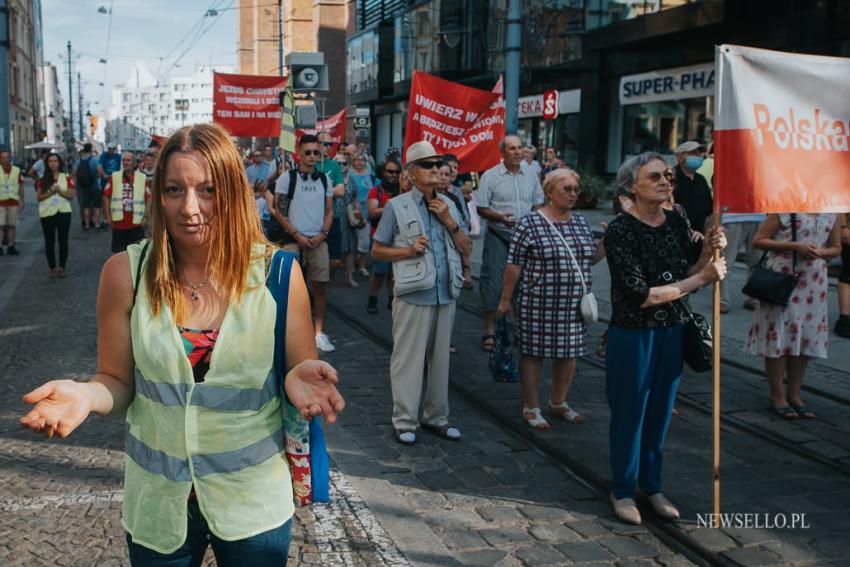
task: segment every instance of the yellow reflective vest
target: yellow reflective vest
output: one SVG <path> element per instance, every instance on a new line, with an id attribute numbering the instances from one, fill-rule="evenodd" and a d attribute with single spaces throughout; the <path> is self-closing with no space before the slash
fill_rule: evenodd
<path id="1" fill-rule="evenodd" d="M 141 225 L 145 210 L 145 191 L 147 176 L 139 171 L 134 171 L 133 186 L 132 209 L 132 224 L 137 225 Z M 111 178 L 112 195 L 110 201 L 110 215 L 113 222 L 122 221 L 124 214 L 123 189 L 123 169 L 112 173 Z"/>
<path id="2" fill-rule="evenodd" d="M 0 201 L 9 200 L 20 201 L 20 186 L 19 182 L 21 170 L 16 166 L 12 165 L 9 173 L 7 176 L 3 167 L 0 167 Z"/>
<path id="3" fill-rule="evenodd" d="M 131 331 L 135 368 L 135 395 L 127 411 L 124 497 L 122 523 L 134 542 L 167 555 L 182 546 L 187 536 L 187 499 L 193 485 L 199 506 L 212 533 L 226 541 L 243 539 L 278 527 L 290 519 L 294 512 L 291 477 L 286 459 L 281 400 L 275 376 L 273 358 L 276 303 L 265 284 L 265 264 L 262 245 L 256 245 L 249 273 L 249 287 L 240 301 L 229 303 L 204 381 L 196 384 L 172 311 L 164 305 L 158 316 L 152 316 L 144 279 L 133 284 L 139 287 L 131 317 Z M 127 248 L 134 279 L 144 241 Z"/>
<path id="4" fill-rule="evenodd" d="M 39 217 L 44 218 L 53 216 L 59 213 L 71 213 L 72 210 L 70 201 L 58 194 L 54 193 L 49 197 L 39 203 Z M 59 173 L 56 181 L 62 192 L 68 191 L 68 177 L 66 173 Z M 50 188 L 42 188 L 45 190 Z"/>

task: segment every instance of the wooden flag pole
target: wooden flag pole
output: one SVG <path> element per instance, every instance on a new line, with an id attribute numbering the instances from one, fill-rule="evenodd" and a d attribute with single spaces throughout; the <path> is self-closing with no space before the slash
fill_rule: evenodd
<path id="1" fill-rule="evenodd" d="M 713 442 L 712 468 L 713 510 L 715 521 L 712 525 L 719 525 L 716 519 L 719 518 L 720 510 L 720 350 L 720 282 L 716 281 L 713 286 L 712 340 L 713 346 L 712 356 L 713 392 L 712 416 Z M 721 215 L 719 210 L 715 210 L 713 221 L 713 225 L 715 229 L 719 228 Z M 713 261 L 716 262 L 720 260 L 721 255 L 719 250 L 715 250 L 713 254 Z"/>

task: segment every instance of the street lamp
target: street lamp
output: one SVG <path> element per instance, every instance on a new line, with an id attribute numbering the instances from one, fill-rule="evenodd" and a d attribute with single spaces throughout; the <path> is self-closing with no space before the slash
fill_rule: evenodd
<path id="1" fill-rule="evenodd" d="M 207 17 L 216 17 L 219 15 L 217 10 L 213 9 L 208 9 L 204 16 Z"/>
<path id="2" fill-rule="evenodd" d="M 103 14 L 108 14 L 109 12 L 105 6 L 101 5 L 98 9 L 97 12 Z"/>
<path id="3" fill-rule="evenodd" d="M 48 118 L 55 118 L 55 116 L 52 110 L 51 110 L 48 115 Z"/>

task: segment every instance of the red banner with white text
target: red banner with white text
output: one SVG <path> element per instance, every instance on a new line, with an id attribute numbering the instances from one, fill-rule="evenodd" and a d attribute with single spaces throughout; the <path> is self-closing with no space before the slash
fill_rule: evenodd
<path id="1" fill-rule="evenodd" d="M 716 51 L 717 81 L 714 180 L 715 206 L 719 211 L 738 212 L 797 212 L 822 213 L 850 211 L 850 59 L 796 54 L 721 44 Z"/>
<path id="2" fill-rule="evenodd" d="M 440 154 L 451 153 L 459 158 L 459 172 L 484 171 L 500 161 L 499 143 L 505 134 L 505 118 L 504 101 L 501 92 L 485 91 L 445 80 L 416 70 L 412 79 L 404 144 L 405 148 L 418 141 L 429 141 Z"/>
<path id="3" fill-rule="evenodd" d="M 280 121 L 281 111 L 279 95 L 286 87 L 286 78 L 275 76 L 260 76 L 214 73 L 213 88 L 213 121 L 223 126 L 234 136 L 278 137 L 280 130 Z"/>
<path id="4" fill-rule="evenodd" d="M 321 132 L 326 132 L 330 134 L 332 146 L 326 149 L 326 153 L 327 157 L 334 157 L 345 137 L 346 127 L 346 110 L 344 107 L 340 112 L 324 120 L 317 121 L 316 128 L 300 128 L 296 129 L 296 148 L 301 138 L 304 134 L 311 134 L 315 135 Z"/>

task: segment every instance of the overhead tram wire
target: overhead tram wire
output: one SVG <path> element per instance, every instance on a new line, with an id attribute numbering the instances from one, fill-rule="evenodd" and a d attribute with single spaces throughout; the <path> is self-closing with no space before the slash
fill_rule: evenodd
<path id="1" fill-rule="evenodd" d="M 202 13 L 186 33 L 169 51 L 165 56 L 161 58 L 160 64 L 157 68 L 157 80 L 162 83 L 182 59 L 206 33 L 220 16 L 219 11 L 224 11 L 230 8 L 234 4 L 235 0 L 226 8 L 223 8 L 219 5 L 225 0 L 215 0 Z M 175 60 L 168 66 L 167 70 L 162 71 L 163 64 L 176 52 L 182 50 Z M 203 28 L 208 18 L 215 18 L 207 28 Z M 214 12 L 214 16 L 207 15 Z"/>

